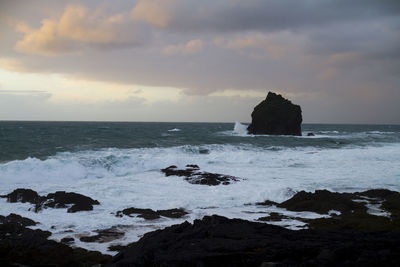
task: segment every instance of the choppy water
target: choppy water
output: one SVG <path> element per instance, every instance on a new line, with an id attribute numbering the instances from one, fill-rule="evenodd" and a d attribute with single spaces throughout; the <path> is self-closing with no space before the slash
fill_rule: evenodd
<path id="1" fill-rule="evenodd" d="M 254 136 L 245 134 L 245 126 L 238 123 L 115 123 L 93 122 L 0 122 L 0 194 L 6 194 L 17 188 L 30 188 L 44 194 L 60 190 L 77 192 L 98 200 L 102 203 L 89 212 L 68 213 L 63 209 L 47 209 L 39 213 L 28 211 L 30 204 L 11 204 L 0 198 L 0 214 L 5 215 L 14 212 L 41 222 L 39 227 L 53 232 L 53 238 L 59 239 L 67 235 L 77 235 L 99 229 L 119 225 L 128 225 L 128 234 L 122 239 L 111 244 L 124 244 L 138 239 L 144 232 L 211 214 L 254 220 L 273 210 L 244 204 L 267 200 L 280 201 L 288 199 L 298 190 L 326 189 L 342 192 L 360 191 L 372 188 L 384 188 L 400 191 L 400 125 L 329 125 L 317 124 L 303 125 L 303 135 L 313 131 L 314 137 L 268 136 Z M 165 177 L 159 170 L 173 164 L 183 168 L 187 164 L 198 164 L 203 171 L 222 173 L 239 177 L 245 180 L 226 186 L 206 186 L 189 184 L 180 177 Z M 139 218 L 115 217 L 115 212 L 128 207 L 162 209 L 183 207 L 191 213 L 187 218 L 178 220 L 164 219 L 149 222 Z M 105 250 L 109 244 L 84 243 L 76 242 L 81 246 L 91 249 Z M 292 228 L 302 224 L 298 222 L 286 222 Z M 74 234 L 66 234 L 65 230 L 72 230 Z M 301 216 L 317 216 L 308 213 Z"/>

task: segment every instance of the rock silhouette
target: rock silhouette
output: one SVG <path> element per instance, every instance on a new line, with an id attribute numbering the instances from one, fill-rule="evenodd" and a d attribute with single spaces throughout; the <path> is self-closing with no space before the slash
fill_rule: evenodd
<path id="1" fill-rule="evenodd" d="M 247 129 L 250 134 L 258 134 L 281 135 L 290 135 L 301 136 L 301 130 L 302 116 L 301 107 L 284 98 L 280 95 L 270 92 L 269 92 L 265 100 L 264 100 L 255 107 L 251 115 L 252 121 Z"/>

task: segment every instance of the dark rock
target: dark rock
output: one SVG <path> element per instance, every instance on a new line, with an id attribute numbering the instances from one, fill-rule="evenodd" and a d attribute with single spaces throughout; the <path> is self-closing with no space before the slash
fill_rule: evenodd
<path id="1" fill-rule="evenodd" d="M 394 266 L 400 261 L 400 234 L 387 232 L 369 233 L 354 231 L 342 231 L 308 230 L 292 231 L 277 226 L 234 219 L 229 219 L 214 215 L 205 217 L 201 220 L 195 220 L 192 225 L 187 222 L 145 234 L 139 241 L 131 244 L 113 258 L 113 266 L 252 266 L 374 266 Z"/>
<path id="2" fill-rule="evenodd" d="M 256 220 L 261 221 L 282 221 L 284 219 L 293 219 L 293 218 L 276 212 L 272 212 L 268 215 L 270 216 L 262 217 L 261 217 Z"/>
<path id="3" fill-rule="evenodd" d="M 107 255 L 103 255 L 98 252 L 90 251 L 80 248 L 72 248 L 64 244 L 51 240 L 46 239 L 52 234 L 50 232 L 39 230 L 34 230 L 24 227 L 32 224 L 32 220 L 13 214 L 6 217 L 1 216 L 0 233 L 0 260 L 1 266 L 90 266 L 100 264 L 104 264 L 108 263 L 111 257 Z"/>
<path id="4" fill-rule="evenodd" d="M 316 190 L 315 193 L 311 193 L 303 191 L 297 193 L 290 199 L 279 204 L 278 203 L 278 207 L 285 208 L 291 211 L 310 211 L 322 214 L 327 214 L 331 210 L 335 210 L 339 211 L 343 213 L 348 213 L 353 212 L 356 210 L 366 211 L 365 205 L 361 203 L 354 202 L 352 194 L 340 193 L 334 193 L 327 190 Z"/>
<path id="5" fill-rule="evenodd" d="M 74 204 L 76 207 L 73 208 L 71 212 L 74 212 L 82 210 L 91 210 L 94 208 L 89 209 L 90 206 L 94 205 L 98 205 L 100 204 L 97 200 L 93 200 L 92 198 L 77 193 L 61 191 L 56 191 L 58 192 L 48 194 L 46 198 L 46 201 L 42 201 L 39 205 L 41 206 L 57 208 L 65 208 L 67 204 Z"/>
<path id="6" fill-rule="evenodd" d="M 61 243 L 64 243 L 69 244 L 74 242 L 74 238 L 70 237 L 65 237 L 61 239 Z"/>
<path id="7" fill-rule="evenodd" d="M 93 210 L 93 205 L 97 205 L 101 204 L 98 201 L 86 196 L 76 193 L 71 192 L 59 191 L 49 194 L 46 196 L 39 196 L 37 192 L 30 189 L 16 189 L 11 193 L 1 197 L 6 197 L 9 202 L 28 202 L 36 205 L 35 206 L 34 211 L 37 212 L 44 208 L 67 208 L 67 205 L 72 205 L 68 210 L 68 212 L 86 211 Z"/>
<path id="8" fill-rule="evenodd" d="M 200 171 L 199 165 L 190 164 L 186 165 L 186 169 L 179 169 L 174 165 L 173 165 L 161 170 L 166 176 L 184 176 L 186 181 L 193 184 L 199 184 L 212 186 L 221 185 L 219 184 L 227 185 L 234 181 L 234 182 L 239 181 L 239 178 L 232 176 L 215 173 L 204 172 Z"/>
<path id="9" fill-rule="evenodd" d="M 275 221 L 285 219 L 296 219 L 307 223 L 309 228 L 318 229 L 336 230 L 343 229 L 349 229 L 365 231 L 389 231 L 400 232 L 400 193 L 383 189 L 376 189 L 363 192 L 349 193 L 336 193 L 325 190 L 317 190 L 313 193 L 302 191 L 295 194 L 292 198 L 277 205 L 278 207 L 293 211 L 310 211 L 322 214 L 328 214 L 332 209 L 341 212 L 337 215 L 333 215 L 329 218 L 307 219 L 296 217 L 292 217 L 271 213 L 270 216 L 258 218 L 261 221 Z M 381 209 L 391 214 L 390 217 L 378 216 L 369 214 L 366 204 L 370 204 L 381 205 Z M 265 204 L 269 205 L 274 203 L 267 200 L 265 203 L 255 203 L 259 205 Z"/>
<path id="10" fill-rule="evenodd" d="M 307 133 L 307 136 L 315 136 L 315 134 L 311 132 Z"/>
<path id="11" fill-rule="evenodd" d="M 85 242 L 92 242 L 103 243 L 112 241 L 120 238 L 124 236 L 125 233 L 121 231 L 116 227 L 112 227 L 107 229 L 98 230 L 94 231 L 98 234 L 91 236 L 84 236 L 80 238 L 80 241 Z"/>
<path id="12" fill-rule="evenodd" d="M 271 206 L 276 205 L 274 206 L 278 205 L 278 203 L 268 200 L 263 201 L 265 202 L 259 202 L 255 203 L 256 205 L 267 206 Z"/>
<path id="13" fill-rule="evenodd" d="M 74 213 L 80 211 L 88 211 L 93 210 L 93 205 L 89 203 L 85 202 L 87 203 L 81 203 L 75 204 L 66 211 L 69 213 Z"/>
<path id="14" fill-rule="evenodd" d="M 159 219 L 161 216 L 171 218 L 180 218 L 188 214 L 185 210 L 181 208 L 177 209 L 159 210 L 155 211 L 151 209 L 142 209 L 131 207 L 133 208 L 128 208 L 121 211 L 117 211 L 116 216 L 121 217 L 122 217 L 123 213 L 124 215 L 131 216 L 133 214 L 137 214 L 137 217 L 140 217 L 149 220 Z"/>
<path id="15" fill-rule="evenodd" d="M 143 218 L 147 220 L 152 220 L 161 218 L 160 217 L 160 215 L 155 211 L 151 209 L 143 209 L 137 208 L 131 207 L 133 208 L 128 208 L 121 211 L 117 211 L 116 216 L 121 217 L 122 217 L 122 214 L 133 217 L 130 215 L 135 214 L 137 214 L 137 217 L 139 217 Z"/>
<path id="16" fill-rule="evenodd" d="M 34 226 L 38 224 L 38 223 L 28 218 L 23 217 L 19 215 L 12 213 L 7 216 L 1 216 L 0 214 L 0 223 L 5 224 L 14 224 L 23 227 L 30 226 Z"/>
<path id="17" fill-rule="evenodd" d="M 122 250 L 127 248 L 127 246 L 121 245 L 113 245 L 108 247 L 108 251 L 116 251 L 118 252 Z"/>
<path id="18" fill-rule="evenodd" d="M 157 210 L 157 213 L 164 217 L 173 218 L 180 218 L 188 214 L 184 209 L 180 208 L 179 209 L 175 208 L 176 209 L 159 210 Z"/>
<path id="19" fill-rule="evenodd" d="M 300 106 L 293 104 L 288 100 L 279 95 L 272 92 L 269 92 L 265 100 L 264 100 L 255 107 L 251 115 L 252 121 L 247 129 L 250 134 L 259 134 L 282 135 L 292 135 L 301 136 L 301 131 L 302 115 Z"/>
<path id="20" fill-rule="evenodd" d="M 20 202 L 24 203 L 28 202 L 34 204 L 38 201 L 40 197 L 36 191 L 29 189 L 20 189 L 22 188 L 14 190 L 11 194 L 10 192 L 9 194 L 1 197 L 6 198 L 7 198 L 7 201 L 11 203 Z"/>

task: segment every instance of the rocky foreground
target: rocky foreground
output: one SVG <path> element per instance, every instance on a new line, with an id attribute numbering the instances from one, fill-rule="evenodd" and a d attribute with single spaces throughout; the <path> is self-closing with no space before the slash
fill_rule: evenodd
<path id="1" fill-rule="evenodd" d="M 145 234 L 139 241 L 126 246 L 114 247 L 119 253 L 113 257 L 94 252 L 68 246 L 74 244 L 73 240 L 64 240 L 60 243 L 47 238 L 52 234 L 46 231 L 28 229 L 38 223 L 15 214 L 0 217 L 0 266 L 83 266 L 102 265 L 125 266 L 313 266 L 396 266 L 400 261 L 400 193 L 387 190 L 371 190 L 354 193 L 336 193 L 325 190 L 318 190 L 313 193 L 301 191 L 288 200 L 281 203 L 267 201 L 259 203 L 249 203 L 249 205 L 268 206 L 277 206 L 278 210 L 301 211 L 310 211 L 331 216 L 315 219 L 306 219 L 298 217 L 291 217 L 278 212 L 271 212 L 266 216 L 258 218 L 259 223 L 236 219 L 229 219 L 215 215 L 206 217 L 191 224 L 187 222 Z M 24 201 L 39 204 L 44 208 L 54 208 L 52 203 L 57 202 L 54 207 L 68 209 L 82 200 L 98 205 L 95 201 L 78 194 L 61 192 L 40 197 L 33 191 L 19 189 L 5 196 L 9 202 Z M 161 217 L 178 218 L 184 216 L 189 212 L 182 209 L 160 210 L 155 211 L 148 209 L 129 208 L 118 212 L 116 216 L 139 216 L 146 220 L 154 220 Z M 100 229 L 95 236 L 81 237 L 81 242 L 104 242 L 125 236 L 121 229 Z M 268 224 L 268 222 L 289 219 L 307 222 L 308 229 L 294 231 Z M 177 171 L 175 167 L 170 171 Z"/>

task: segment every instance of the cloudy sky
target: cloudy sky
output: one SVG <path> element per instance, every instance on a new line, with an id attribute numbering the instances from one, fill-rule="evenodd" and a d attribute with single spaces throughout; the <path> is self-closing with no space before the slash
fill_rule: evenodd
<path id="1" fill-rule="evenodd" d="M 249 122 L 252 108 L 265 97 L 268 91 L 278 92 L 302 106 L 304 123 L 400 123 L 400 0 L 217 0 L 112 0 L 59 1 L 47 0 L 26 1 L 16 0 L 0 0 L 0 120 L 57 120 L 170 121 Z"/>

